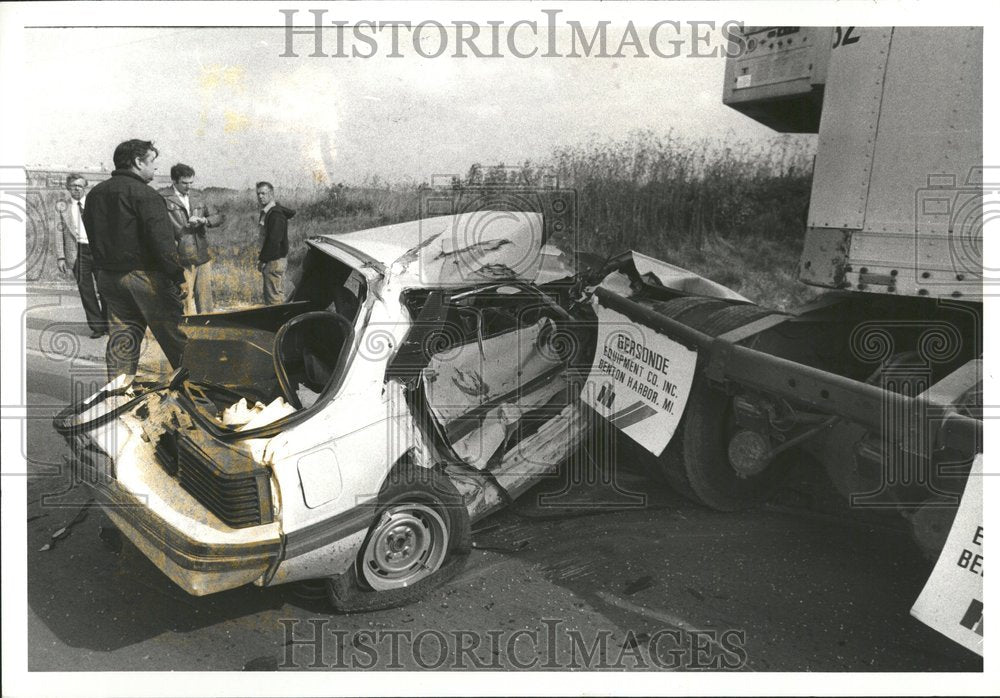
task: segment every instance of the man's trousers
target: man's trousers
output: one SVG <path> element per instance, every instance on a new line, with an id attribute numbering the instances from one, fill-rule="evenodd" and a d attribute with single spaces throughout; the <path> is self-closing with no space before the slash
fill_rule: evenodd
<path id="1" fill-rule="evenodd" d="M 109 381 L 122 373 L 136 375 L 142 342 L 147 327 L 149 327 L 174 370 L 180 366 L 187 339 L 182 327 L 182 303 L 179 288 L 161 272 L 137 270 L 126 272 L 98 270 L 98 286 L 107 306 L 110 330 L 106 354 Z"/>

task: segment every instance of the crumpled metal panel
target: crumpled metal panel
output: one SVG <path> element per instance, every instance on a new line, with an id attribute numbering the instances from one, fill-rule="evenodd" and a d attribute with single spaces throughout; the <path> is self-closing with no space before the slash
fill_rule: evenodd
<path id="1" fill-rule="evenodd" d="M 542 262 L 541 250 L 544 240 L 543 216 L 539 213 L 510 211 L 478 211 L 413 221 L 346 234 L 325 237 L 374 259 L 389 268 L 389 274 L 396 278 L 400 287 L 453 288 L 500 280 L 517 280 L 533 282 L 538 275 Z"/>
<path id="2" fill-rule="evenodd" d="M 746 302 L 751 302 L 733 290 L 690 271 L 639 253 L 631 251 L 633 262 L 640 277 L 646 278 L 646 274 L 652 274 L 661 286 L 672 289 L 687 295 L 697 295 Z"/>
<path id="3" fill-rule="evenodd" d="M 562 366 L 556 352 L 539 341 L 544 327 L 552 321 L 543 319 L 530 328 L 484 339 L 481 343 L 473 342 L 433 357 L 422 374 L 428 404 L 435 418 L 444 428 L 449 441 L 460 458 L 482 470 L 502 444 L 509 428 L 519 421 L 523 412 L 546 402 L 566 385 L 564 378 L 559 374 L 543 386 L 529 387 L 530 382 Z M 511 396 L 502 403 L 489 404 L 505 396 Z"/>

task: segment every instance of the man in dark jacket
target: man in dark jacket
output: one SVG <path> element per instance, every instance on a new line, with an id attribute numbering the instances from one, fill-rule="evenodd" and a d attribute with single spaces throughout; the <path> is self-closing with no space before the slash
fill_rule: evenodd
<path id="1" fill-rule="evenodd" d="M 263 274 L 263 291 L 265 304 L 270 305 L 283 303 L 285 296 L 283 285 L 287 264 L 288 244 L 287 221 L 295 215 L 294 211 L 274 202 L 274 189 L 271 183 L 263 181 L 256 184 L 256 196 L 261 207 L 259 225 L 263 233 L 263 243 L 258 259 L 258 270 Z"/>
<path id="2" fill-rule="evenodd" d="M 180 286 L 183 280 L 183 268 L 179 262 L 173 227 L 164 200 L 148 183 L 153 179 L 158 152 L 149 141 L 132 139 L 118 145 L 114 153 L 115 168 L 110 179 L 96 185 L 89 194 L 83 218 L 89 236 L 99 290 L 107 305 L 110 329 L 106 355 L 109 379 L 121 374 L 136 375 L 144 331 L 149 327 L 173 368 L 180 366 L 187 338 L 180 326 L 182 305 Z"/>

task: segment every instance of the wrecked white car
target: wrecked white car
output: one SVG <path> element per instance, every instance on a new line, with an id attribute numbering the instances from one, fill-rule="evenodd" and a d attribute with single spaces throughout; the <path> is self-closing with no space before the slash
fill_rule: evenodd
<path id="1" fill-rule="evenodd" d="M 332 604 L 342 612 L 404 604 L 458 571 L 470 546 L 470 523 L 498 509 L 556 470 L 579 445 L 587 432 L 587 409 L 578 398 L 594 352 L 588 306 L 571 314 L 562 302 L 571 268 L 542 241 L 542 218 L 539 214 L 488 211 L 422 220 L 349 234 L 312 238 L 289 303 L 188 318 L 189 343 L 182 368 L 161 383 L 119 377 L 96 395 L 63 411 L 56 419 L 110 518 L 166 575 L 192 595 L 208 594 L 250 583 L 267 586 L 308 579 L 326 579 Z"/>

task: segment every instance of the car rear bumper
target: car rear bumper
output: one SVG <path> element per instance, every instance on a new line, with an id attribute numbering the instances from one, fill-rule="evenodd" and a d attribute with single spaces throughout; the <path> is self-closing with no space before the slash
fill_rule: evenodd
<path id="1" fill-rule="evenodd" d="M 91 446 L 77 450 L 77 457 L 85 475 L 82 479 L 94 493 L 96 499 L 112 521 L 147 557 L 173 581 L 190 594 L 200 596 L 241 586 L 255 581 L 275 567 L 281 554 L 282 543 L 279 536 L 250 542 L 244 541 L 228 543 L 212 542 L 197 539 L 172 524 L 154 511 L 138 496 L 129 491 L 114 479 L 111 459 L 98 448 Z"/>

